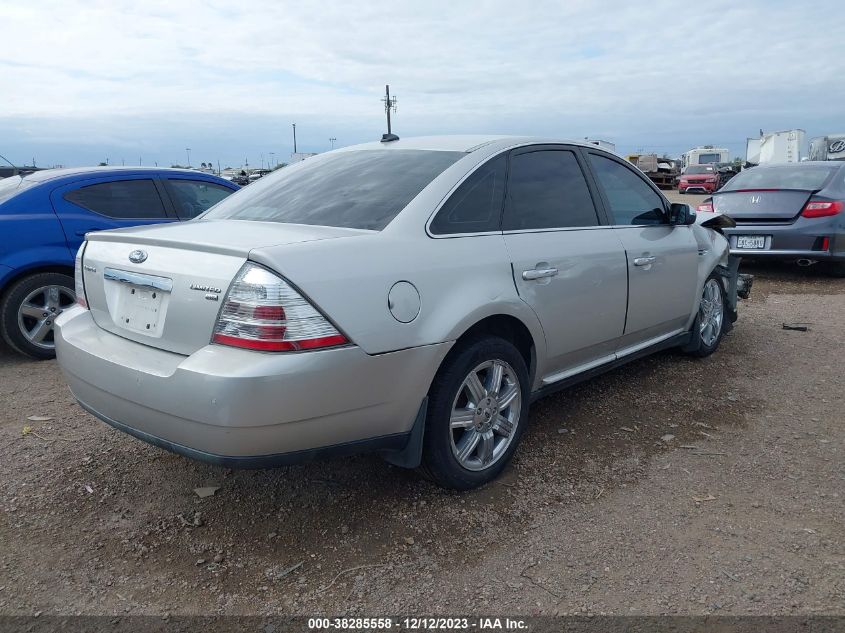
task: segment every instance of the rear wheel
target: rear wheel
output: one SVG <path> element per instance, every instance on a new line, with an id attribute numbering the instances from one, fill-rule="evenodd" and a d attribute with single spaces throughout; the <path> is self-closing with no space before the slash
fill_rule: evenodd
<path id="1" fill-rule="evenodd" d="M 72 277 L 59 273 L 38 273 L 18 280 L 11 285 L 0 304 L 0 331 L 5 340 L 14 350 L 36 359 L 48 359 L 55 357 L 55 347 L 53 329 L 55 318 L 75 302 L 74 281 Z"/>
<path id="2" fill-rule="evenodd" d="M 424 438 L 422 474 L 443 487 L 461 490 L 467 490 L 491 481 L 502 471 L 515 451 L 527 420 L 529 388 L 528 372 L 523 357 L 509 341 L 495 337 L 483 337 L 464 344 L 447 358 L 434 380 L 430 391 Z"/>
<path id="3" fill-rule="evenodd" d="M 706 280 L 703 289 L 699 309 L 692 330 L 693 341 L 691 346 L 688 350 L 690 354 L 700 357 L 706 357 L 716 351 L 724 335 L 726 315 L 726 301 L 724 288 L 717 275 L 713 274 Z"/>

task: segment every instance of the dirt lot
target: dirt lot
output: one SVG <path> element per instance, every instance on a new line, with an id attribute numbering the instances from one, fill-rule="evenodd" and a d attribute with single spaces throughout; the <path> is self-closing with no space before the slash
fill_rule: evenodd
<path id="1" fill-rule="evenodd" d="M 845 282 L 790 268 L 769 266 L 749 269 L 758 275 L 752 299 L 742 305 L 741 319 L 718 353 L 702 362 L 665 352 L 536 403 L 516 462 L 497 483 L 468 494 L 447 493 L 373 457 L 359 457 L 269 471 L 226 471 L 167 453 L 110 429 L 82 411 L 71 399 L 55 362 L 29 362 L 0 349 L 0 614 L 120 614 L 125 613 L 334 614 L 506 613 L 737 614 L 845 613 L 845 530 L 843 526 L 843 394 L 845 390 Z M 195 487 L 220 485 L 215 495 L 199 499 Z M 783 322 L 810 324 L 807 332 L 783 330 Z"/>

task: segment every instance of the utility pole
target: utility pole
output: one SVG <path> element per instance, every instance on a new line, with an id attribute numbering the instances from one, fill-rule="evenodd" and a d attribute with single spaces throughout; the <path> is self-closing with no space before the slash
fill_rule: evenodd
<path id="1" fill-rule="evenodd" d="M 334 143 L 335 143 L 337 139 L 334 137 L 330 137 L 329 140 L 331 144 L 331 148 L 333 151 L 334 147 Z"/>
<path id="2" fill-rule="evenodd" d="M 274 169 L 276 165 L 275 160 L 274 158 L 275 154 L 274 152 L 269 152 L 270 160 L 271 164 L 267 164 L 269 169 Z"/>
<path id="3" fill-rule="evenodd" d="M 293 134 L 293 153 L 296 154 L 297 152 L 296 131 L 296 124 L 292 122 Z"/>
<path id="4" fill-rule="evenodd" d="M 388 136 L 392 135 L 391 122 L 391 108 L 395 114 L 397 110 L 397 97 L 390 98 L 389 85 L 385 85 L 385 97 L 381 99 L 384 102 L 387 121 L 387 132 Z"/>
<path id="5" fill-rule="evenodd" d="M 186 149 L 188 164 L 187 166 L 190 168 L 191 164 L 190 153 L 191 149 L 190 148 L 186 148 Z"/>

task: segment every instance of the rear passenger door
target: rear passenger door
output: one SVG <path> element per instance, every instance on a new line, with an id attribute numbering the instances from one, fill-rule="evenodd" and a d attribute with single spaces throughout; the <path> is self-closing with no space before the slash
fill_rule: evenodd
<path id="1" fill-rule="evenodd" d="M 71 252 L 75 253 L 87 232 L 172 221 L 177 219 L 166 211 L 160 186 L 152 177 L 125 177 L 106 179 L 102 178 L 83 180 L 56 188 L 51 193 L 51 202 L 62 224 Z"/>
<path id="2" fill-rule="evenodd" d="M 613 353 L 623 332 L 627 291 L 626 260 L 620 241 L 614 231 L 604 224 L 585 176 L 583 160 L 579 152 L 567 146 L 531 146 L 511 153 L 503 225 L 504 238 L 511 258 L 515 284 L 522 299 L 530 305 L 538 316 L 545 334 L 547 351 L 547 367 L 538 367 L 545 384 L 549 384 L 590 367 L 613 360 Z"/>
<path id="3" fill-rule="evenodd" d="M 624 354 L 682 331 L 686 326 L 695 302 L 698 271 L 698 250 L 691 226 L 673 226 L 668 223 L 668 210 L 664 198 L 640 171 L 621 160 L 599 152 L 587 151 L 589 161 L 615 232 L 623 244 L 626 253 L 629 281 L 627 320 L 618 353 Z"/>

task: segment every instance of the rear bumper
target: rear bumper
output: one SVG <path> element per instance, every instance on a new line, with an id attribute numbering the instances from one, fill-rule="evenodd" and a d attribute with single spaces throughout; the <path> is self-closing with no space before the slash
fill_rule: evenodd
<path id="1" fill-rule="evenodd" d="M 724 233 L 730 242 L 731 254 L 741 256 L 745 259 L 809 259 L 823 261 L 834 261 L 845 260 L 845 235 L 835 221 L 798 218 L 795 222 L 788 224 L 775 224 L 753 223 L 741 224 L 734 228 L 724 229 Z M 765 248 L 757 249 L 737 248 L 737 238 L 741 235 L 765 237 Z M 827 248 L 824 247 L 824 238 L 827 238 Z"/>
<path id="2" fill-rule="evenodd" d="M 56 339 L 57 357 L 73 394 L 84 408 L 109 424 L 140 439 L 190 457 L 234 467 L 258 467 L 303 461 L 325 454 L 342 454 L 377 449 L 402 449 L 434 373 L 451 345 L 447 343 L 372 356 L 355 347 L 292 354 L 265 354 L 211 344 L 186 357 L 121 338 L 98 327 L 87 309 L 73 308 L 57 319 Z"/>

